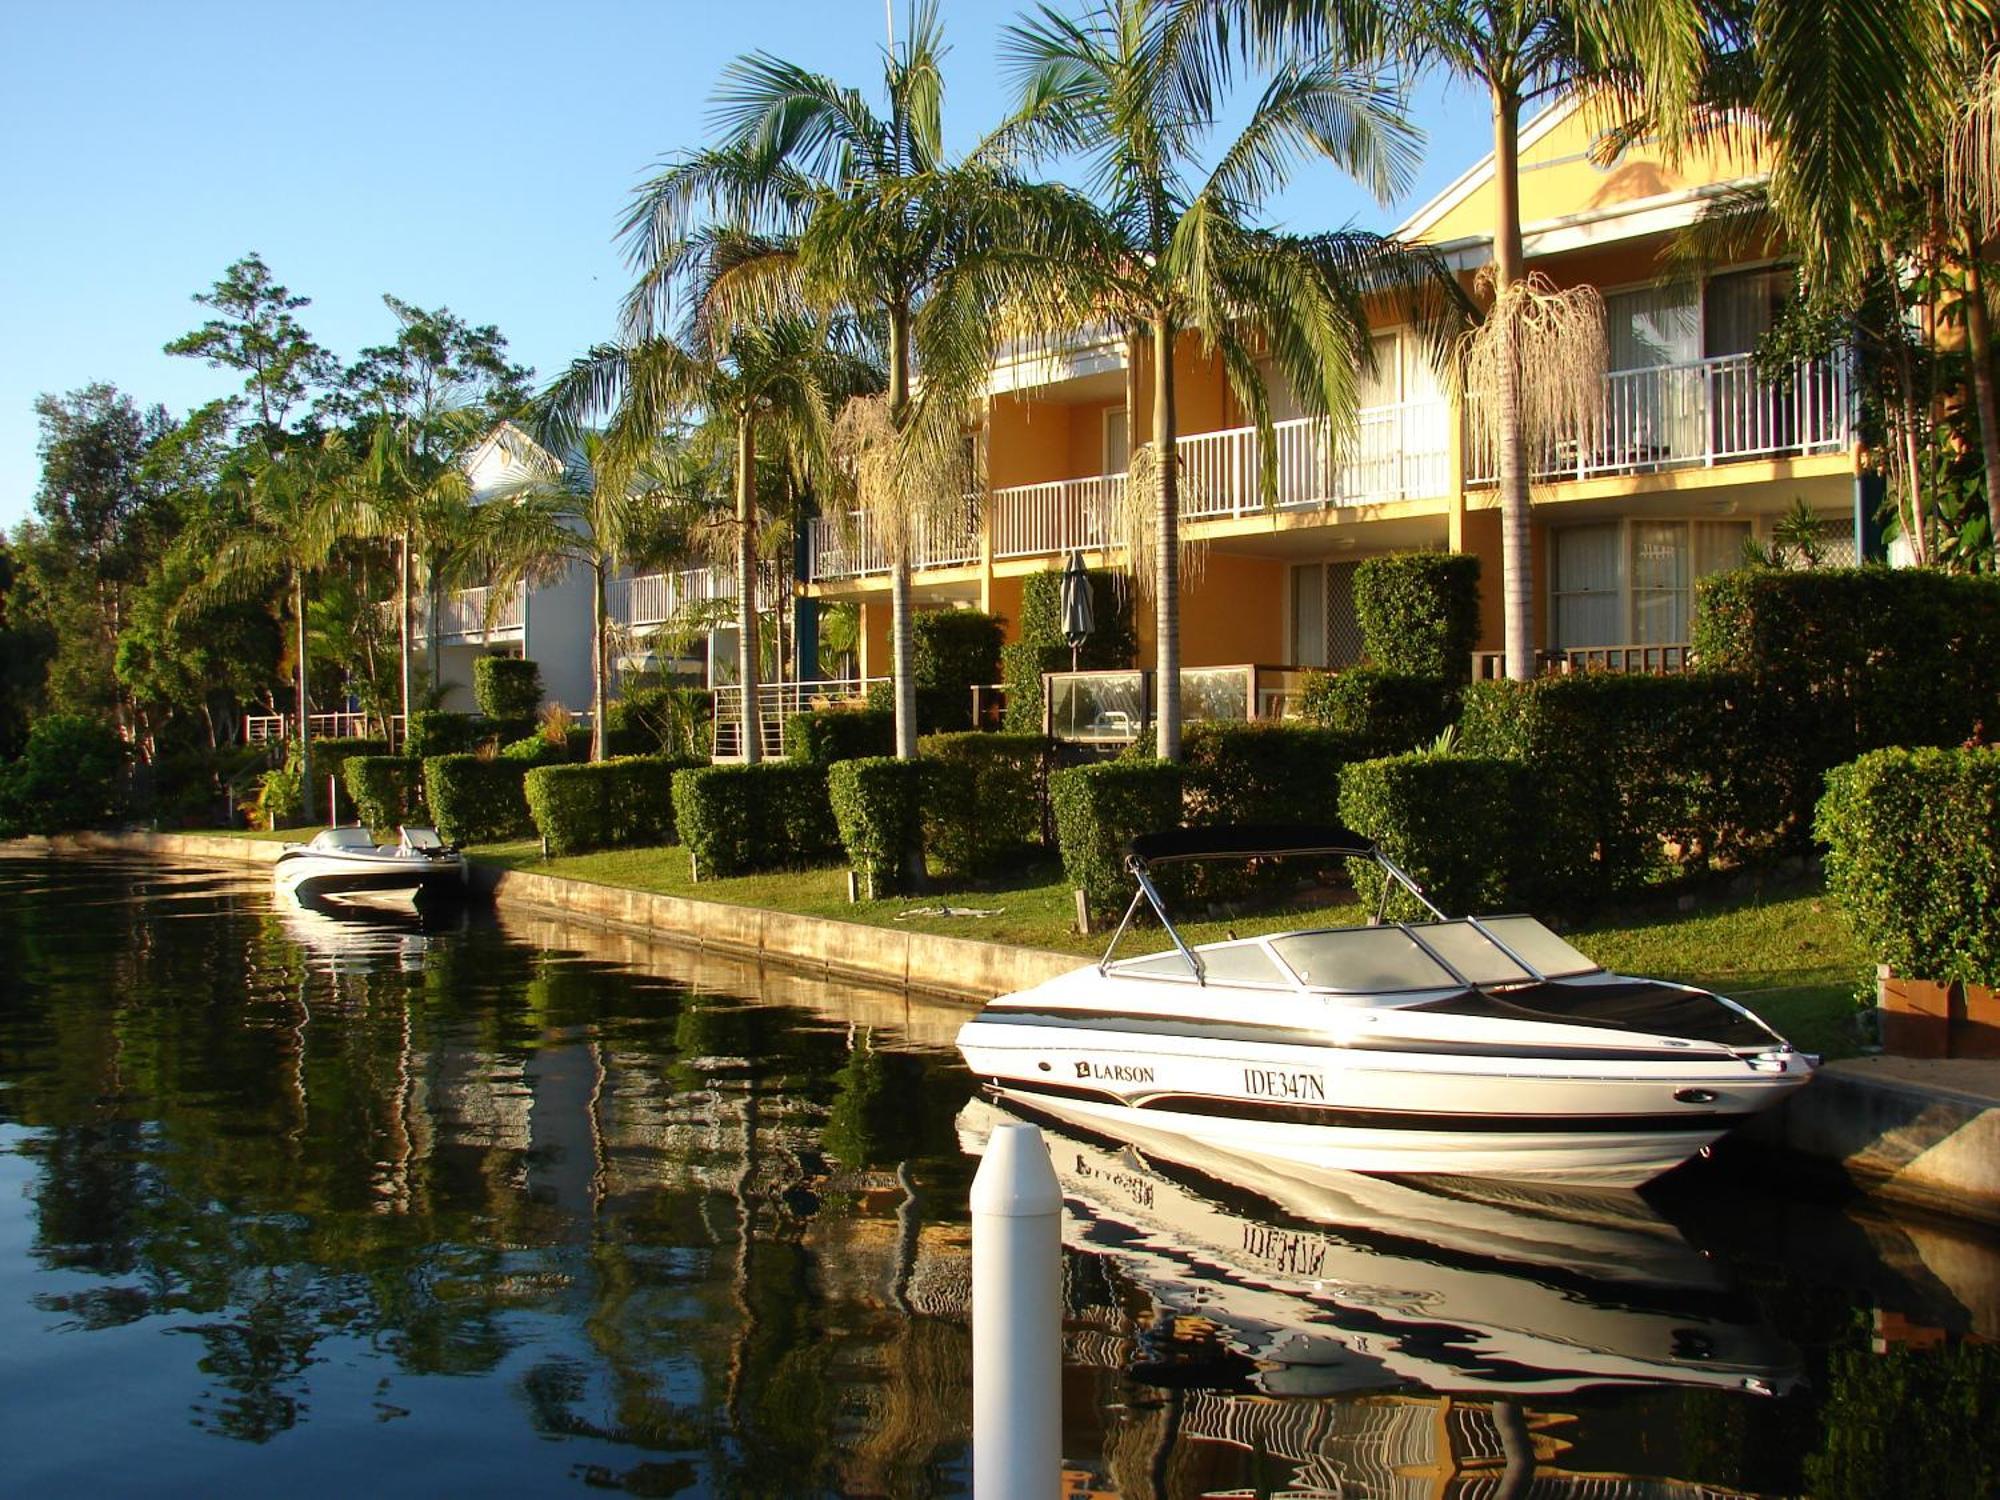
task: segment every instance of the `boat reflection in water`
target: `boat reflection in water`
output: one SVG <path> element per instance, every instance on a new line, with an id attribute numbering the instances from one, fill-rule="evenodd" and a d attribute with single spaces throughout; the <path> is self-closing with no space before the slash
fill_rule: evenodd
<path id="1" fill-rule="evenodd" d="M 312 968 L 327 975 L 360 974 L 391 967 L 406 973 L 418 973 L 441 936 L 465 930 L 467 911 L 462 901 L 415 904 L 389 897 L 378 902 L 359 894 L 335 901 L 279 886 L 272 890 L 272 907 L 286 936 L 299 945 Z"/>
<path id="2" fill-rule="evenodd" d="M 1214 1387 L 1217 1363 L 1236 1366 L 1242 1387 L 1267 1396 L 1316 1397 L 1421 1388 L 1439 1395 L 1542 1396 L 1613 1386 L 1691 1386 L 1780 1395 L 1798 1383 L 1797 1354 L 1680 1234 L 1633 1193 L 1571 1194 L 1269 1167 L 1166 1134 L 1123 1147 L 1036 1111 L 1064 1193 L 1064 1244 L 1102 1260 L 1106 1271 L 1152 1303 L 1137 1357 L 1136 1378 L 1172 1384 L 1171 1367 L 1184 1351 L 1208 1360 L 1193 1382 Z M 958 1116 L 961 1147 L 977 1154 L 994 1125 L 1021 1117 L 976 1098 Z M 1173 1349 L 1181 1323 L 1192 1324 L 1194 1349 Z"/>

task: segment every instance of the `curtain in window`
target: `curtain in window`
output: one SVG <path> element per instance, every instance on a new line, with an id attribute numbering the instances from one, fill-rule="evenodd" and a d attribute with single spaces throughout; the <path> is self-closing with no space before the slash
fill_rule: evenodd
<path id="1" fill-rule="evenodd" d="M 1756 453 L 1793 447 L 1797 438 L 1796 405 L 1780 387 L 1763 383 L 1745 361 L 1718 368 L 1714 374 L 1712 428 L 1718 454 Z M 1734 273 L 1712 279 L 1707 287 L 1705 345 L 1709 358 L 1752 354 L 1762 334 L 1768 331 L 1792 288 L 1792 272 L 1777 269 Z"/>
<path id="2" fill-rule="evenodd" d="M 1292 663 L 1302 666 L 1326 667 L 1326 627 L 1324 607 L 1324 567 L 1318 563 L 1291 567 L 1293 614 Z"/>
<path id="3" fill-rule="evenodd" d="M 1742 560 L 1743 543 L 1751 535 L 1751 524 L 1747 520 L 1692 523 L 1693 543 L 1692 578 L 1697 579 L 1738 566 Z"/>
<path id="4" fill-rule="evenodd" d="M 1608 463 L 1638 465 L 1699 456 L 1703 436 L 1701 375 L 1692 367 L 1700 358 L 1701 322 L 1698 296 L 1692 284 L 1677 283 L 1614 294 L 1606 299 L 1611 377 L 1607 382 L 1603 455 Z"/>
<path id="5" fill-rule="evenodd" d="M 1616 522 L 1562 528 L 1552 533 L 1553 644 L 1559 649 L 1624 643 L 1620 585 L 1619 526 Z"/>
<path id="6" fill-rule="evenodd" d="M 1633 639 L 1637 644 L 1684 643 L 1688 637 L 1689 569 L 1688 523 L 1682 522 L 1658 522 L 1634 521 L 1631 526 L 1631 564 Z"/>
<path id="7" fill-rule="evenodd" d="M 1123 408 L 1106 409 L 1103 420 L 1104 447 L 1102 472 L 1106 474 L 1125 473 L 1129 464 L 1129 413 Z"/>

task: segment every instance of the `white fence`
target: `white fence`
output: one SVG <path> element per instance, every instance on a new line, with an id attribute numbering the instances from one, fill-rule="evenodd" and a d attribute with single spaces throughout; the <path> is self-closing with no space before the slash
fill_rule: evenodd
<path id="1" fill-rule="evenodd" d="M 859 511 L 839 516 L 817 517 L 811 521 L 809 536 L 809 578 L 818 581 L 889 573 L 892 559 L 878 537 L 874 517 Z M 978 495 L 966 495 L 960 503 L 920 522 L 911 564 L 918 569 L 965 566 L 977 563 L 980 557 L 980 511 Z"/>
<path id="2" fill-rule="evenodd" d="M 735 571 L 719 567 L 685 569 L 610 580 L 606 587 L 608 617 L 628 629 L 648 629 L 671 621 L 698 605 L 733 603 L 737 594 Z M 776 607 L 782 592 L 767 571 L 761 569 L 757 604 L 762 611 Z"/>
<path id="3" fill-rule="evenodd" d="M 1776 455 L 1839 450 L 1851 441 L 1851 393 L 1847 363 L 1840 358 L 1798 361 L 1785 381 L 1768 380 L 1758 373 L 1751 355 L 1736 355 L 1644 369 L 1609 372 L 1603 379 L 1601 404 L 1588 423 L 1552 437 L 1528 458 L 1532 478 L 1546 481 Z M 1467 459 L 1468 483 L 1489 483 L 1498 478 L 1497 437 L 1481 402 L 1469 405 Z"/>
<path id="4" fill-rule="evenodd" d="M 783 754 L 783 724 L 791 715 L 817 708 L 864 700 L 871 683 L 850 679 L 759 683 L 756 692 L 760 748 L 764 758 L 775 758 Z M 717 762 L 743 760 L 743 694 L 740 685 L 714 688 L 713 757 Z"/>
<path id="5" fill-rule="evenodd" d="M 310 715 L 311 736 L 317 739 L 368 737 L 381 722 L 377 716 L 359 712 L 337 711 Z M 255 744 L 275 740 L 288 740 L 296 734 L 297 723 L 296 714 L 246 715 L 242 721 L 246 744 Z M 392 715 L 390 721 L 395 740 L 400 742 L 402 735 L 402 715 Z"/>
<path id="6" fill-rule="evenodd" d="M 520 631 L 524 622 L 523 590 L 517 586 L 496 604 L 493 599 L 499 591 L 489 587 L 469 588 L 455 591 L 440 601 L 438 625 L 439 641 L 484 641 Z M 423 600 L 417 600 L 413 612 L 413 639 L 427 639 L 429 626 L 428 610 Z"/>

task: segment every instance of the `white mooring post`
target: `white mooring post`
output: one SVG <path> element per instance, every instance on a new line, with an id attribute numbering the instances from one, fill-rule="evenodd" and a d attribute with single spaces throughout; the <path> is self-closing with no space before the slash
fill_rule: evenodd
<path id="1" fill-rule="evenodd" d="M 974 1372 L 973 1475 L 975 1500 L 1051 1500 L 1060 1490 L 1061 1273 L 1060 1188 L 1039 1130 L 1029 1124 L 1007 1123 L 993 1129 L 971 1188 L 973 1275 L 972 1317 Z"/>

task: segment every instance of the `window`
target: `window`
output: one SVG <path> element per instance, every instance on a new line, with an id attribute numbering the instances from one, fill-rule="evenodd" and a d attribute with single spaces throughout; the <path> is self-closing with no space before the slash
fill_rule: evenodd
<path id="1" fill-rule="evenodd" d="M 1457 981 L 1400 927 L 1342 929 L 1274 938 L 1269 945 L 1306 986 L 1352 992 L 1378 992 L 1456 987 Z"/>
<path id="2" fill-rule="evenodd" d="M 1600 967 L 1533 917 L 1524 916 L 1482 918 L 1480 924 L 1500 942 L 1547 978 L 1569 977 L 1598 971 Z"/>
<path id="3" fill-rule="evenodd" d="M 1337 669 L 1350 666 L 1361 659 L 1362 648 L 1360 629 L 1354 603 L 1354 577 L 1358 561 L 1295 565 L 1290 569 L 1292 589 L 1292 665 Z"/>
<path id="4" fill-rule="evenodd" d="M 1558 649 L 1637 644 L 1683 644 L 1689 639 L 1693 609 L 1693 584 L 1701 578 L 1735 565 L 1752 530 L 1749 521 L 1632 520 L 1560 528 L 1552 533 L 1552 645 Z"/>
<path id="5" fill-rule="evenodd" d="M 1420 940 L 1469 982 L 1476 985 L 1524 983 L 1534 977 L 1469 921 L 1415 925 L 1411 929 Z"/>
<path id="6" fill-rule="evenodd" d="M 1107 475 L 1125 473 L 1129 465 L 1129 413 L 1124 407 L 1106 408 L 1103 417 L 1103 467 L 1101 472 Z"/>
<path id="7" fill-rule="evenodd" d="M 1618 644 L 1622 635 L 1622 602 L 1619 563 L 1619 524 L 1611 523 L 1561 528 L 1552 533 L 1552 587 L 1553 617 L 1552 644 L 1559 649 L 1584 645 Z"/>

